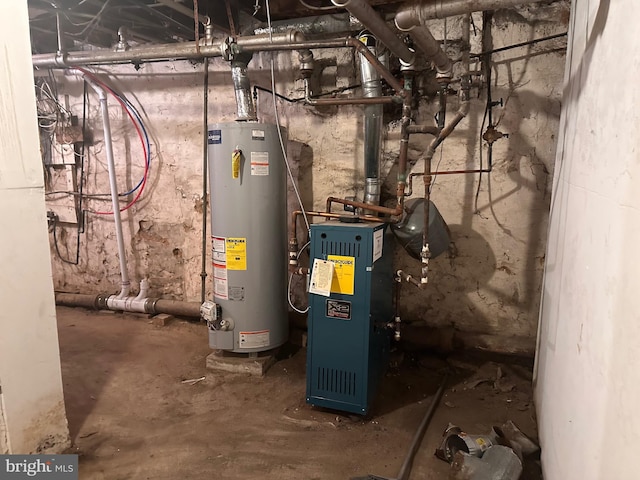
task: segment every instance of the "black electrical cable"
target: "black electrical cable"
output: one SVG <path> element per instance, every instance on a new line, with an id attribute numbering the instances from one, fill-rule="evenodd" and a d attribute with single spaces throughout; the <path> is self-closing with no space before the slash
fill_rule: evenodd
<path id="1" fill-rule="evenodd" d="M 568 32 L 563 32 L 565 33 L 556 34 L 524 42 L 486 51 L 481 52 L 476 54 L 471 54 L 470 57 L 476 58 L 501 52 L 521 47 L 528 46 L 538 43 L 555 39 L 564 37 L 568 35 Z"/>

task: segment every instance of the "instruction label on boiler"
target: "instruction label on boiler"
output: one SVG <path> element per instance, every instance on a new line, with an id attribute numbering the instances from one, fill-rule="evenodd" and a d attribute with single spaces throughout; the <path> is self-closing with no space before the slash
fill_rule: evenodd
<path id="1" fill-rule="evenodd" d="M 372 263 L 375 263 L 378 259 L 382 257 L 383 251 L 383 237 L 384 229 L 380 228 L 374 232 L 373 237 L 373 256 Z"/>
<path id="2" fill-rule="evenodd" d="M 269 176 L 269 152 L 251 152 L 251 157 L 250 161 L 251 169 L 251 175 L 256 176 Z"/>
<path id="3" fill-rule="evenodd" d="M 240 348 L 252 348 L 265 347 L 269 345 L 270 341 L 270 330 L 260 330 L 262 331 L 239 332 L 239 344 Z"/>
<path id="4" fill-rule="evenodd" d="M 355 267 L 355 257 L 332 255 L 328 255 L 327 260 L 334 263 L 334 272 L 332 280 L 331 291 L 332 293 L 336 293 L 350 295 L 354 295 Z"/>
<path id="5" fill-rule="evenodd" d="M 247 247 L 246 238 L 230 238 L 226 238 L 226 263 L 228 270 L 247 270 Z"/>

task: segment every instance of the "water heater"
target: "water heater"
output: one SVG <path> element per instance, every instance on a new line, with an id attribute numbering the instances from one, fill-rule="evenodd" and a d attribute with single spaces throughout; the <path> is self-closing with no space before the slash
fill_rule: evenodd
<path id="1" fill-rule="evenodd" d="M 210 125 L 208 132 L 208 157 L 211 213 L 212 253 L 215 310 L 209 318 L 209 341 L 211 348 L 241 353 L 258 352 L 274 348 L 284 343 L 288 337 L 288 311 L 286 303 L 287 260 L 286 183 L 286 170 L 276 125 L 254 122 L 233 122 Z M 279 127 L 283 141 L 286 146 L 286 129 Z"/>

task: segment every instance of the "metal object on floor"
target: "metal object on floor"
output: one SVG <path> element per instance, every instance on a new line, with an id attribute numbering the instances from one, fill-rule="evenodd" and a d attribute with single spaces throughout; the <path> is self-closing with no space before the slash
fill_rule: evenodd
<path id="1" fill-rule="evenodd" d="M 308 321 L 307 372 L 306 402 L 313 405 L 365 415 L 369 412 L 378 385 L 387 367 L 392 332 L 387 326 L 393 319 L 392 297 L 393 291 L 392 248 L 393 242 L 383 223 L 346 223 L 328 221 L 311 226 L 311 265 L 317 259 L 333 262 L 335 269 L 329 297 L 310 293 L 310 311 Z"/>
<path id="2" fill-rule="evenodd" d="M 450 478 L 454 480 L 518 480 L 523 471 L 522 462 L 515 452 L 511 448 L 501 445 L 494 445 L 487 449 L 481 458 L 460 451 L 455 455 L 451 472 L 452 474 Z"/>
<path id="3" fill-rule="evenodd" d="M 392 478 L 372 475 L 359 479 L 352 480 L 408 480 L 412 467 L 413 461 L 427 429 L 444 392 L 448 378 L 446 375 L 442 381 L 431 402 L 417 430 L 414 435 L 413 439 L 399 473 L 397 477 Z"/>

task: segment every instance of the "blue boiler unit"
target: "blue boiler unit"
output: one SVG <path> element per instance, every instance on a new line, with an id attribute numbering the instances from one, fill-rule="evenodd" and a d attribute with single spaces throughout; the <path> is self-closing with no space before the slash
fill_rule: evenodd
<path id="1" fill-rule="evenodd" d="M 342 223 L 335 220 L 311 225 L 311 266 L 316 258 L 333 262 L 335 266 L 330 296 L 310 294 L 310 308 L 308 321 L 307 380 L 306 401 L 310 404 L 363 415 L 368 414 L 377 388 L 387 368 L 392 332 L 388 325 L 393 319 L 393 298 L 394 280 L 392 264 L 392 253 L 393 238 L 384 223 Z"/>

